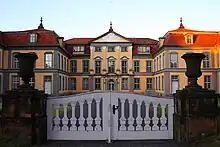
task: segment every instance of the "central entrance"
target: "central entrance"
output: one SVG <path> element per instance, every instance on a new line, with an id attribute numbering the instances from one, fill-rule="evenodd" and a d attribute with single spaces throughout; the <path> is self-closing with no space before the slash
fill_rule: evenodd
<path id="1" fill-rule="evenodd" d="M 111 91 L 115 90 L 115 81 L 113 79 L 109 79 L 108 82 L 108 88 L 107 86 L 108 90 L 113 90 Z"/>

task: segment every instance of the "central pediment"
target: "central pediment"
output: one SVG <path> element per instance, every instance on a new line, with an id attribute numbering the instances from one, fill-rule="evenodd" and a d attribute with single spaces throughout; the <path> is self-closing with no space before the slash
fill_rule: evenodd
<path id="1" fill-rule="evenodd" d="M 124 37 L 113 32 L 109 32 L 111 33 L 108 33 L 104 35 L 93 40 L 92 42 L 131 42 L 129 40 Z"/>

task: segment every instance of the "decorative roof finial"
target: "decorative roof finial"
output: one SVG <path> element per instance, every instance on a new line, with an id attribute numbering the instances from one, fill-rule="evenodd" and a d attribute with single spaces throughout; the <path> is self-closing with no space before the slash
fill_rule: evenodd
<path id="1" fill-rule="evenodd" d="M 44 29 L 43 24 L 42 25 L 43 20 L 41 16 L 40 22 L 40 26 L 39 24 L 38 29 Z"/>
<path id="2" fill-rule="evenodd" d="M 182 17 L 180 17 L 180 27 L 178 28 L 184 28 L 182 21 Z"/>
<path id="3" fill-rule="evenodd" d="M 112 32 L 113 30 L 112 25 L 112 21 L 110 21 L 110 26 L 109 31 Z"/>

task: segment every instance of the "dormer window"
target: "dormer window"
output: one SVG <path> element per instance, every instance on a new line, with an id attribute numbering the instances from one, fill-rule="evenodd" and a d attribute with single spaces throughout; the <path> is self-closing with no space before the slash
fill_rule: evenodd
<path id="1" fill-rule="evenodd" d="M 35 33 L 31 33 L 30 36 L 30 43 L 36 43 L 37 41 L 37 34 Z"/>
<path id="2" fill-rule="evenodd" d="M 138 49 L 138 53 L 143 54 L 150 54 L 150 47 L 148 46 L 139 46 Z"/>
<path id="3" fill-rule="evenodd" d="M 187 45 L 188 44 L 193 44 L 193 35 L 186 35 L 185 40 Z"/>
<path id="4" fill-rule="evenodd" d="M 95 52 L 101 52 L 101 47 L 95 47 Z"/>
<path id="5" fill-rule="evenodd" d="M 108 52 L 115 52 L 115 48 L 113 47 L 108 47 Z"/>
<path id="6" fill-rule="evenodd" d="M 73 53 L 84 53 L 85 47 L 83 46 L 73 46 Z"/>

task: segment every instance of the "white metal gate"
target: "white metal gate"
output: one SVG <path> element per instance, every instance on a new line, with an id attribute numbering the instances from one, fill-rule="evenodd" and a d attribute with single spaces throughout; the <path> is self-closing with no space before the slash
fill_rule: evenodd
<path id="1" fill-rule="evenodd" d="M 129 93 L 107 92 L 105 93 L 88 93 L 80 95 L 52 97 L 48 99 L 47 111 L 48 119 L 48 139 L 51 140 L 122 140 L 137 140 L 160 139 L 173 139 L 173 99 L 158 98 Z"/>

